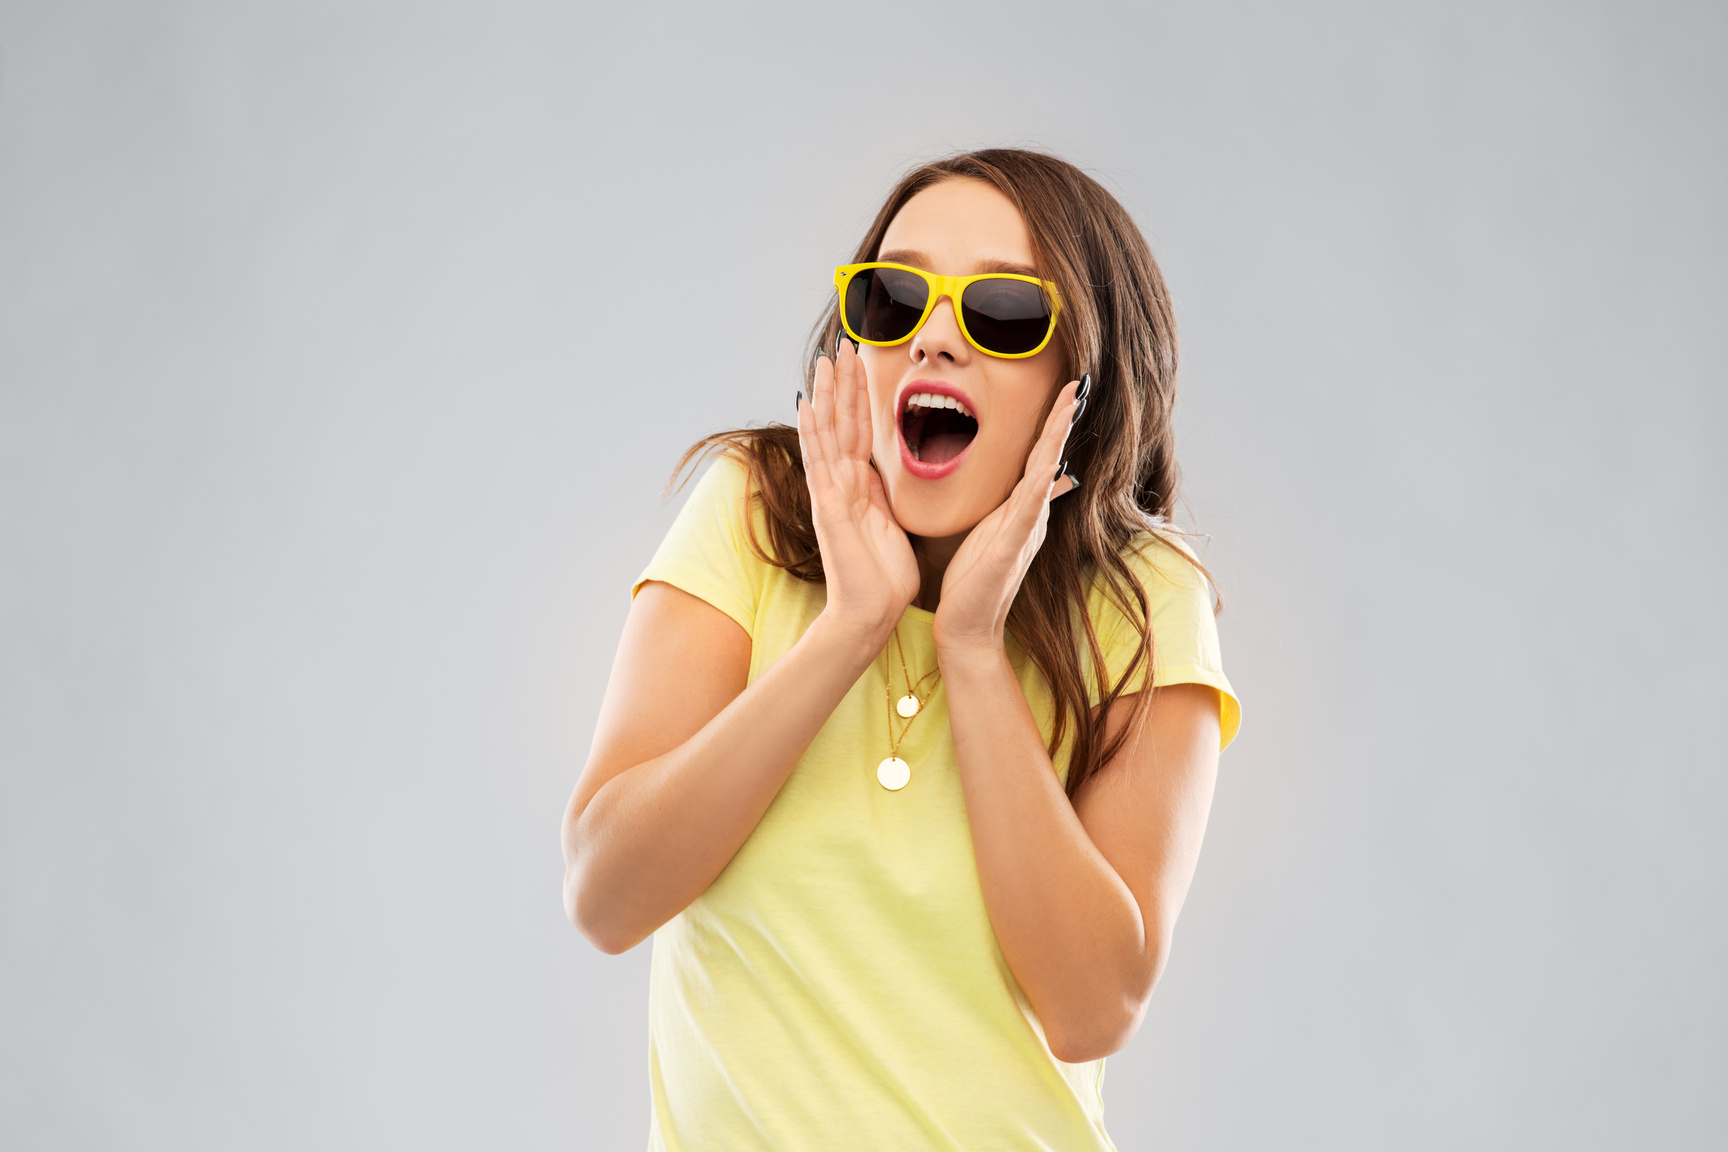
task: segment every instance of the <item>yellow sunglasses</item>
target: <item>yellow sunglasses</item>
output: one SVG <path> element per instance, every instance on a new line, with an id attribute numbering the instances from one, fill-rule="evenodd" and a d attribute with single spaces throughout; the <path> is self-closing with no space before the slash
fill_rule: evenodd
<path id="1" fill-rule="evenodd" d="M 847 335 L 862 345 L 891 346 L 907 341 L 922 327 L 943 295 L 952 300 L 961 332 L 972 346 L 989 355 L 1007 358 L 1031 357 L 1044 349 L 1052 338 L 1060 310 L 1060 296 L 1054 283 L 1023 275 L 998 273 L 959 277 L 938 275 L 896 263 L 872 262 L 841 266 L 835 269 L 835 285 L 840 298 L 840 316 Z"/>

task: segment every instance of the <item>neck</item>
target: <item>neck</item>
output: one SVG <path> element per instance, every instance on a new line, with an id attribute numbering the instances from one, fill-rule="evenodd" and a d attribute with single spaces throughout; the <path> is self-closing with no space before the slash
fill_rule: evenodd
<path id="1" fill-rule="evenodd" d="M 909 536 L 920 574 L 920 590 L 914 603 L 923 610 L 934 612 L 939 605 L 942 583 L 948 566 L 969 532 L 963 532 L 953 536 L 940 538 Z"/>

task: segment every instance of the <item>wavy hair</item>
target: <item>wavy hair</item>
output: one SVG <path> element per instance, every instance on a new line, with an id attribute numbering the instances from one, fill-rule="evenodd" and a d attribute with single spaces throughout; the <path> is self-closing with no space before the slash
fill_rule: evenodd
<path id="1" fill-rule="evenodd" d="M 914 168 L 890 192 L 850 262 L 875 260 L 889 223 L 913 196 L 938 182 L 977 179 L 998 188 L 1016 205 L 1029 227 L 1039 276 L 1057 283 L 1066 304 L 1058 323 L 1062 383 L 1088 370 L 1093 377 L 1086 415 L 1067 442 L 1068 460 L 1086 484 L 1051 505 L 1047 534 L 1010 609 L 1007 626 L 1050 684 L 1056 711 L 1048 750 L 1053 758 L 1071 730 L 1074 736 L 1065 788 L 1070 798 L 1134 736 L 1150 711 L 1152 691 L 1134 693 L 1127 725 L 1106 740 L 1106 715 L 1136 671 L 1150 688 L 1153 648 L 1147 596 L 1126 558 L 1136 535 L 1179 536 L 1171 521 L 1180 483 L 1172 426 L 1178 350 L 1171 300 L 1160 270 L 1139 228 L 1111 194 L 1077 167 L 1049 154 L 1019 149 L 988 149 L 958 154 Z M 752 517 L 746 516 L 756 554 L 803 581 L 824 579 L 796 427 L 777 423 L 711 434 L 688 449 L 673 472 L 673 482 L 713 454 L 731 455 L 749 470 L 751 496 L 762 506 L 768 541 L 756 540 Z M 1139 635 L 1138 650 L 1112 683 L 1088 608 L 1090 589 L 1101 581 L 1104 593 Z M 810 332 L 804 382 L 809 394 L 817 351 L 833 348 L 841 329 L 836 295 Z M 1205 566 L 1178 547 L 1179 553 L 1217 589 Z"/>

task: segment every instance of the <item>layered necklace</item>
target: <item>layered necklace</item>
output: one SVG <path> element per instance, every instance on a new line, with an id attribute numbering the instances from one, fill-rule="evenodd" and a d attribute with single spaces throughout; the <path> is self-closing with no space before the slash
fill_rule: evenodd
<path id="1" fill-rule="evenodd" d="M 897 623 L 893 635 L 893 646 L 897 654 L 906 688 L 904 694 L 895 701 L 887 645 L 883 652 L 885 691 L 890 749 L 889 756 L 878 765 L 877 776 L 879 783 L 888 790 L 896 791 L 906 786 L 911 776 L 910 765 L 898 755 L 898 750 L 913 722 L 933 697 L 940 682 L 940 665 L 913 683 L 906 663 Z M 895 725 L 896 713 L 904 722 L 896 733 Z M 921 695 L 928 680 L 930 684 L 928 691 Z"/>

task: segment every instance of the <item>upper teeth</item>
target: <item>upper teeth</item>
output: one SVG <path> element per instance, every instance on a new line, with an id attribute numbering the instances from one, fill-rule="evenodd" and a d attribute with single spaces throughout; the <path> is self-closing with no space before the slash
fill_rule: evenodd
<path id="1" fill-rule="evenodd" d="M 912 394 L 906 401 L 906 407 L 941 408 L 953 409 L 970 418 L 977 419 L 970 409 L 956 398 L 948 395 L 926 393 Z"/>

